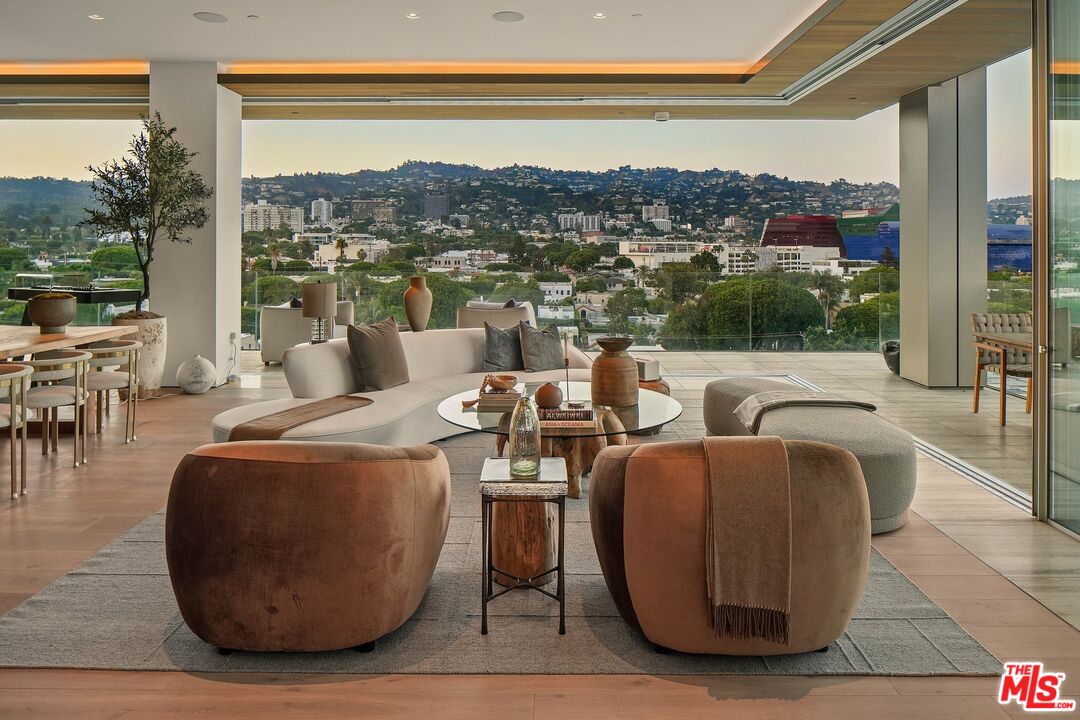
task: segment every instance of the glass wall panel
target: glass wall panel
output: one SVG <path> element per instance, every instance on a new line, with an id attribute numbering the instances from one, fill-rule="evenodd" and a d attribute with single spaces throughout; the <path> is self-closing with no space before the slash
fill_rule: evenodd
<path id="1" fill-rule="evenodd" d="M 1080 353 L 1076 340 L 1080 340 L 1080 92 L 1080 0 L 1053 0 L 1049 5 L 1049 58 L 1050 62 L 1049 93 L 1049 178 L 1048 259 L 1051 264 L 1050 281 L 1050 345 L 1053 350 L 1050 358 L 1049 449 L 1049 517 L 1080 533 Z"/>

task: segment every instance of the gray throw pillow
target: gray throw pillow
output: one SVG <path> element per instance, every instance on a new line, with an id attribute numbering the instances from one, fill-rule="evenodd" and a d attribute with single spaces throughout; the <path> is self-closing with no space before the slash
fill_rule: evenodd
<path id="1" fill-rule="evenodd" d="M 521 348 L 524 367 L 527 372 L 535 372 L 547 370 L 562 369 L 564 365 L 563 343 L 557 326 L 551 325 L 543 330 L 539 330 L 524 322 L 520 322 L 518 326 L 521 340 Z"/>
<path id="2" fill-rule="evenodd" d="M 348 325 L 347 338 L 350 350 L 350 360 L 357 383 L 359 392 L 382 390 L 409 382 L 409 371 L 396 320 L 392 317 L 380 322 L 365 326 Z"/>
<path id="3" fill-rule="evenodd" d="M 507 329 L 502 329 L 485 322 L 485 345 L 483 367 L 484 372 L 499 372 L 521 370 L 525 368 L 523 359 L 519 328 L 515 326 Z"/>

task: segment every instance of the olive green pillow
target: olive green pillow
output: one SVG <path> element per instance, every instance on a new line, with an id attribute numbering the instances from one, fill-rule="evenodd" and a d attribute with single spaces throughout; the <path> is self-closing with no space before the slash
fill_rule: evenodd
<path id="1" fill-rule="evenodd" d="M 553 324 L 543 330 L 537 329 L 522 321 L 518 326 L 521 342 L 521 349 L 524 367 L 527 372 L 535 372 L 547 370 L 562 369 L 564 365 L 564 353 L 562 340 L 557 326 Z"/>
<path id="2" fill-rule="evenodd" d="M 519 328 L 516 326 L 505 329 L 495 327 L 485 321 L 485 342 L 483 368 L 484 372 L 500 372 L 522 370 L 526 367 L 523 360 Z"/>
<path id="3" fill-rule="evenodd" d="M 396 320 L 392 317 L 374 324 L 361 326 L 349 325 L 347 331 L 347 339 L 350 351 L 350 360 L 358 387 L 358 391 L 363 392 L 386 389 L 409 382 L 409 371 Z"/>

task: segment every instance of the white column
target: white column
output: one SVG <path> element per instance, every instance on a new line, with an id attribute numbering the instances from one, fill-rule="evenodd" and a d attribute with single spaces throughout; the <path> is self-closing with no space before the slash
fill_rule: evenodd
<path id="1" fill-rule="evenodd" d="M 900 104 L 900 269 L 901 375 L 926 387 L 953 387 L 970 384 L 971 346 L 970 313 L 986 310 L 986 131 L 985 68 L 935 86 L 923 88 L 903 97 Z"/>
<path id="2" fill-rule="evenodd" d="M 204 181 L 213 188 L 213 196 L 207 206 L 211 219 L 202 229 L 188 231 L 192 244 L 159 242 L 151 269 L 151 309 L 168 317 L 168 348 L 163 385 L 174 385 L 176 370 L 181 362 L 197 354 L 212 361 L 223 378 L 228 368 L 232 335 L 240 332 L 241 206 L 241 97 L 217 84 L 217 67 L 215 62 L 153 62 L 150 67 L 150 112 L 160 112 L 167 125 L 178 127 L 177 138 L 197 154 L 192 167 L 203 175 Z"/>

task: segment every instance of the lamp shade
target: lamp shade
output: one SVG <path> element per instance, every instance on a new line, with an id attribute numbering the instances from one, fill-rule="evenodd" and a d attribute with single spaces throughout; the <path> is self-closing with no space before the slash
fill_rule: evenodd
<path id="1" fill-rule="evenodd" d="M 302 287 L 302 316 L 310 318 L 328 318 L 336 316 L 337 288 L 337 283 L 333 282 L 326 283 L 305 283 Z"/>

